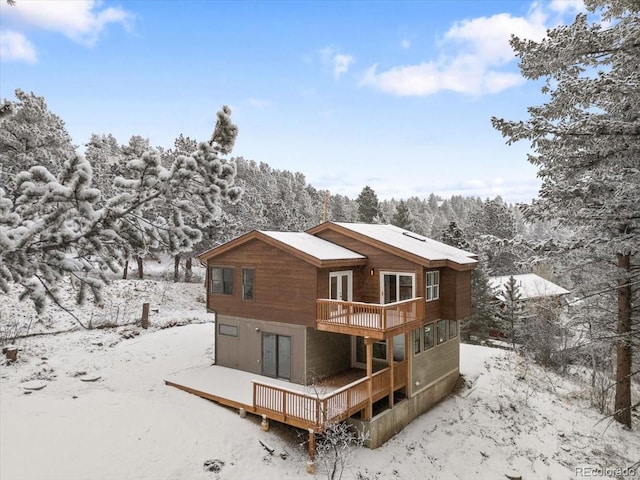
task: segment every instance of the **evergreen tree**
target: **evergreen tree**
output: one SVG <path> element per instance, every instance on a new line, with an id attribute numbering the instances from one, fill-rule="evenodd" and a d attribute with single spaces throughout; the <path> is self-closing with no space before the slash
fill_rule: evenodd
<path id="1" fill-rule="evenodd" d="M 462 231 L 455 222 L 451 221 L 445 231 L 444 229 L 439 237 L 440 241 L 447 244 L 464 250 L 468 250 L 470 248 L 470 244 L 466 239 Z"/>
<path id="2" fill-rule="evenodd" d="M 523 314 L 523 307 L 521 301 L 521 295 L 519 286 L 513 276 L 511 276 L 500 292 L 499 297 L 502 302 L 501 306 L 498 310 L 498 317 L 500 321 L 499 327 L 502 332 L 506 332 L 508 338 L 512 345 L 513 350 L 517 349 L 515 345 L 521 341 L 520 334 L 521 322 Z"/>
<path id="3" fill-rule="evenodd" d="M 370 186 L 365 186 L 359 195 L 356 201 L 358 205 L 358 222 L 370 223 L 374 223 L 379 215 L 379 203 L 378 198 L 374 190 Z"/>
<path id="4" fill-rule="evenodd" d="M 111 134 L 105 135 L 92 134 L 86 146 L 85 153 L 85 158 L 91 163 L 93 174 L 93 183 L 101 192 L 103 198 L 109 198 L 115 195 L 116 192 L 113 181 L 115 177 L 122 174 L 125 165 L 123 152 L 115 137 Z"/>
<path id="5" fill-rule="evenodd" d="M 396 226 L 402 228 L 406 230 L 413 231 L 413 222 L 411 212 L 410 212 L 406 202 L 404 200 L 400 200 L 393 215 L 391 223 Z"/>
<path id="6" fill-rule="evenodd" d="M 45 167 L 49 172 L 56 174 L 60 172 L 64 163 L 75 155 L 75 151 L 71 138 L 66 130 L 64 122 L 56 115 L 49 111 L 44 98 L 18 89 L 14 93 L 17 101 L 13 102 L 5 101 L 5 108 L 10 114 L 2 116 L 2 128 L 0 128 L 0 185 L 5 189 L 5 194 L 14 200 L 18 194 L 16 190 L 16 178 L 19 172 L 26 171 L 35 166 Z"/>
<path id="7" fill-rule="evenodd" d="M 471 272 L 471 287 L 472 307 L 471 314 L 465 321 L 461 322 L 461 337 L 466 340 L 480 342 L 488 338 L 489 332 L 496 327 L 496 319 L 498 312 L 496 298 L 496 293 L 489 283 L 488 278 L 481 265 Z"/>
<path id="8" fill-rule="evenodd" d="M 172 254 L 190 249 L 201 237 L 200 228 L 208 225 L 220 217 L 220 202 L 237 200 L 242 192 L 234 185 L 235 164 L 219 157 L 212 145 L 204 143 L 191 155 L 178 157 L 168 170 L 162 167 L 160 153 L 149 151 L 127 163 L 128 177 L 115 177 L 114 184 L 122 192 L 103 201 L 100 191 L 93 187 L 91 163 L 76 154 L 66 161 L 57 176 L 41 165 L 17 174 L 15 191 L 18 195 L 14 202 L 0 187 L 0 289 L 7 294 L 11 284 L 19 284 L 23 290 L 20 298 L 30 298 L 41 312 L 49 299 L 60 305 L 57 290 L 64 276 L 72 277 L 79 287 L 77 300 L 82 303 L 90 290 L 97 301 L 102 287 L 108 280 L 106 272 L 117 271 L 128 256 L 135 252 L 162 244 L 169 247 Z M 170 205 L 170 213 L 165 216 L 144 214 L 159 204 Z M 196 218 L 196 226 L 186 225 L 185 218 L 192 215 Z M 9 116 L 0 120 L 0 133 L 3 129 Z"/>
<path id="9" fill-rule="evenodd" d="M 638 320 L 639 308 L 637 283 L 640 279 L 639 257 L 640 235 L 640 96 L 640 3 L 635 0 L 586 0 L 588 13 L 579 14 L 572 24 L 551 29 L 543 41 L 537 42 L 513 38 L 511 44 L 519 57 L 521 73 L 528 79 L 545 79 L 542 92 L 551 96 L 546 104 L 528 109 L 530 117 L 527 121 L 508 121 L 492 118 L 493 125 L 511 142 L 529 140 L 534 150 L 528 160 L 538 167 L 542 185 L 539 197 L 525 212 L 526 217 L 540 221 L 556 221 L 558 226 L 575 228 L 580 238 L 571 246 L 606 253 L 618 265 L 617 273 L 610 277 L 610 293 L 617 295 L 617 320 L 615 420 L 631 428 L 631 388 L 633 331 Z"/>
<path id="10" fill-rule="evenodd" d="M 474 235 L 490 235 L 499 239 L 510 240 L 514 238 L 516 233 L 515 228 L 515 218 L 510 208 L 505 204 L 500 196 L 490 200 L 488 199 L 475 210 L 470 221 L 470 232 Z"/>

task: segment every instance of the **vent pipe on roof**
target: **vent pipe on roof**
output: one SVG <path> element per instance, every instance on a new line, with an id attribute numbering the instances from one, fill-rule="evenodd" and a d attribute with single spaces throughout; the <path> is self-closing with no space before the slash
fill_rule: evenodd
<path id="1" fill-rule="evenodd" d="M 422 242 L 426 242 L 426 240 L 425 238 L 421 238 L 413 235 L 409 232 L 404 231 L 403 234 L 403 235 L 411 238 Z"/>

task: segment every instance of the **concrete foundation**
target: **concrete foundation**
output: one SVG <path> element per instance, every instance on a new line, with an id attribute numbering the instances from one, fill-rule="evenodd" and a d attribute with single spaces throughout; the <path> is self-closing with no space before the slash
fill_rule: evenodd
<path id="1" fill-rule="evenodd" d="M 459 378 L 459 370 L 455 370 L 446 375 L 415 394 L 410 398 L 405 399 L 398 403 L 392 408 L 377 415 L 367 422 L 352 418 L 348 420 L 368 437 L 364 445 L 372 449 L 378 448 L 409 424 L 414 419 L 427 411 L 440 401 L 450 394 Z"/>

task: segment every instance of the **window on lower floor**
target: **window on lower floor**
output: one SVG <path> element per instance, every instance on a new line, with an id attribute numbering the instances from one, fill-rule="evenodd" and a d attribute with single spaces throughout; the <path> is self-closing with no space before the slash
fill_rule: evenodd
<path id="1" fill-rule="evenodd" d="M 455 338 L 457 336 L 458 332 L 458 325 L 457 320 L 449 320 L 449 339 Z"/>
<path id="2" fill-rule="evenodd" d="M 376 342 L 372 344 L 372 358 L 379 360 L 387 360 L 387 349 L 385 340 L 381 340 Z M 356 355 L 355 361 L 359 363 L 366 364 L 366 347 L 363 337 L 356 337 L 355 343 Z"/>
<path id="3" fill-rule="evenodd" d="M 424 325 L 423 329 L 424 333 L 424 349 L 425 351 L 433 347 L 434 345 L 434 326 L 433 322 L 428 324 Z"/>
<path id="4" fill-rule="evenodd" d="M 238 337 L 238 327 L 234 325 L 223 324 L 221 323 L 218 328 L 219 334 L 227 336 Z"/>
<path id="5" fill-rule="evenodd" d="M 421 351 L 421 340 L 420 329 L 414 329 L 413 332 L 414 353 L 414 355 L 420 353 Z"/>
<path id="6" fill-rule="evenodd" d="M 255 273 L 254 269 L 246 268 L 242 268 L 242 298 L 245 300 L 254 300 L 254 281 Z"/>
<path id="7" fill-rule="evenodd" d="M 233 295 L 234 272 L 234 268 L 230 267 L 211 267 L 211 293 L 218 294 Z"/>
<path id="8" fill-rule="evenodd" d="M 437 343 L 438 345 L 445 342 L 447 340 L 446 333 L 446 325 L 447 321 L 445 320 L 439 320 L 437 323 L 437 330 L 436 334 L 437 338 Z"/>
<path id="9" fill-rule="evenodd" d="M 437 270 L 426 272 L 425 277 L 425 300 L 430 301 L 439 299 L 439 271 Z"/>
<path id="10" fill-rule="evenodd" d="M 387 359 L 387 345 L 385 340 L 373 343 L 372 348 L 372 356 L 374 359 L 385 360 Z"/>

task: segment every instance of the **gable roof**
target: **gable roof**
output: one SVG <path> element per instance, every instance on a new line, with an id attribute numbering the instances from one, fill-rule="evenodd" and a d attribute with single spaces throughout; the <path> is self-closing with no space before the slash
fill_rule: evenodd
<path id="1" fill-rule="evenodd" d="M 201 253 L 198 257 L 201 261 L 206 261 L 252 240 L 259 240 L 278 248 L 320 268 L 336 266 L 364 265 L 367 260 L 365 256 L 323 239 L 304 232 L 287 232 L 254 230 L 217 247 Z"/>
<path id="2" fill-rule="evenodd" d="M 366 257 L 358 253 L 323 239 L 303 232 L 259 231 L 263 234 L 304 253 L 320 260 L 366 259 Z"/>
<path id="3" fill-rule="evenodd" d="M 502 300 L 504 299 L 504 291 L 510 277 L 513 276 L 517 284 L 521 299 L 526 300 L 535 298 L 548 297 L 563 295 L 570 293 L 569 291 L 552 282 L 549 281 L 535 274 L 531 273 L 530 274 L 510 275 L 489 277 L 488 280 L 492 288 L 496 289 L 497 293 L 496 297 Z"/>
<path id="4" fill-rule="evenodd" d="M 306 231 L 312 234 L 317 234 L 326 230 L 334 230 L 376 246 L 384 250 L 426 266 L 436 267 L 445 265 L 458 270 L 474 269 L 478 261 L 475 254 L 459 249 L 390 224 L 376 224 L 333 222 L 326 222 Z"/>

